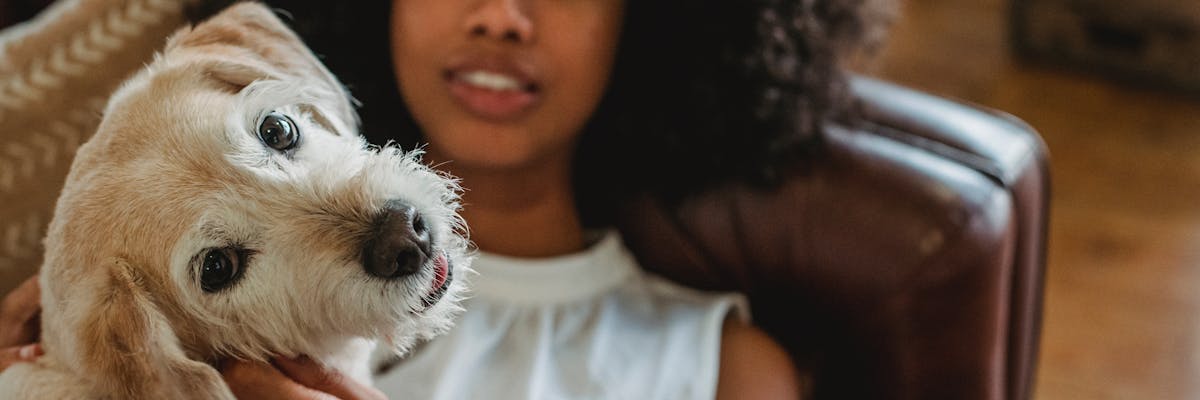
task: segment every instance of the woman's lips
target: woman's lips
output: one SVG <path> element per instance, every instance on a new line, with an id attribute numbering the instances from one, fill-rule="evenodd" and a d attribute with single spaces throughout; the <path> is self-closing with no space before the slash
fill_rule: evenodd
<path id="1" fill-rule="evenodd" d="M 486 68 L 465 67 L 447 70 L 444 77 L 449 87 L 449 92 L 456 103 L 472 114 L 488 120 L 505 121 L 520 117 L 537 103 L 540 91 L 537 84 L 523 74 L 506 71 L 500 68 Z"/>

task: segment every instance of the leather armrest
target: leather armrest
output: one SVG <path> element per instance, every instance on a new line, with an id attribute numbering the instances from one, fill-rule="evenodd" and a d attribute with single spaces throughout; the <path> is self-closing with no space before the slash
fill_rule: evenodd
<path id="1" fill-rule="evenodd" d="M 807 170 L 795 172 L 781 187 L 768 192 L 734 184 L 713 190 L 671 209 L 647 197 L 631 203 L 619 224 L 629 245 L 649 269 L 698 288 L 745 291 L 750 297 L 757 322 L 782 342 L 811 377 L 816 398 L 1026 398 L 1037 342 L 1045 222 L 1044 153 L 1037 135 L 1013 120 L 876 81 L 856 78 L 853 87 L 863 105 L 864 123 L 830 127 L 822 154 Z M 1012 136 L 998 140 L 995 131 Z M 1037 190 L 1021 192 L 1025 185 Z"/>

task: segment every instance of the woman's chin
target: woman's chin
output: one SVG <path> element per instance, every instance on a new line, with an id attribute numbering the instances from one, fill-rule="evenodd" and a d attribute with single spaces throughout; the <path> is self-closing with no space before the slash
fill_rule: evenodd
<path id="1" fill-rule="evenodd" d="M 445 140 L 431 140 L 426 159 L 439 168 L 450 172 L 472 170 L 493 172 L 514 171 L 552 167 L 555 162 L 567 160 L 556 160 L 564 154 L 570 154 L 547 144 L 538 144 L 526 137 L 495 132 L 474 135 L 460 135 L 454 138 L 442 138 Z"/>

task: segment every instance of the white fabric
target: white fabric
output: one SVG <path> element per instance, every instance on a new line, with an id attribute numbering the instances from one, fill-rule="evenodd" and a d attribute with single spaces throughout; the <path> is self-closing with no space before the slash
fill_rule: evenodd
<path id="1" fill-rule="evenodd" d="M 745 300 L 739 295 L 705 293 L 685 288 L 642 271 L 614 231 L 582 253 L 547 259 L 517 259 L 482 253 L 472 266 L 479 275 L 471 278 L 472 296 L 453 331 L 415 349 L 405 360 L 376 378 L 376 385 L 390 397 L 400 399 L 702 399 L 715 398 L 722 324 L 729 314 L 748 320 Z"/>

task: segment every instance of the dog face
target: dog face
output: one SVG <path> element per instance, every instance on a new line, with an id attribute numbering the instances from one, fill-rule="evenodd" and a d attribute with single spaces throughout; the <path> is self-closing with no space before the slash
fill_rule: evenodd
<path id="1" fill-rule="evenodd" d="M 456 278 L 467 265 L 454 181 L 423 166 L 415 157 L 393 148 L 371 149 L 352 129 L 355 117 L 342 87 L 272 13 L 260 5 L 243 3 L 172 37 L 162 55 L 113 95 L 97 133 L 77 154 L 47 239 L 47 259 L 42 271 L 48 348 L 60 348 L 89 376 L 110 377 L 112 388 L 136 396 L 158 392 L 137 386 L 157 380 L 181 387 L 209 385 L 214 377 L 194 362 L 224 357 L 261 358 L 272 354 L 332 357 L 335 344 L 353 338 L 381 339 L 400 350 L 417 338 L 431 336 L 449 326 L 463 283 Z"/>

